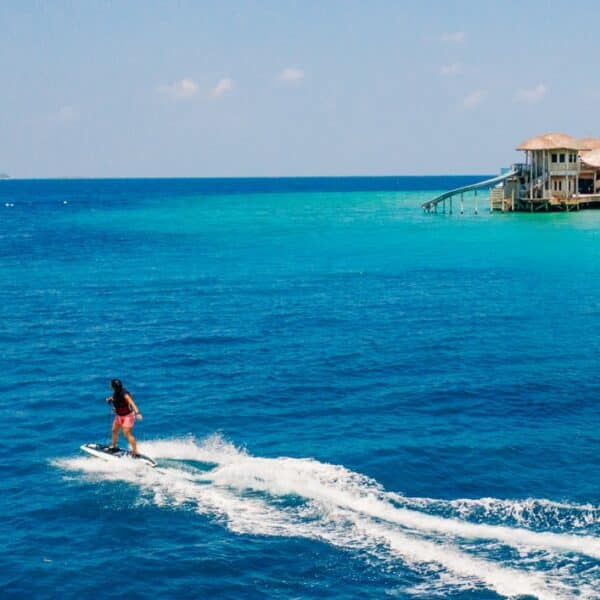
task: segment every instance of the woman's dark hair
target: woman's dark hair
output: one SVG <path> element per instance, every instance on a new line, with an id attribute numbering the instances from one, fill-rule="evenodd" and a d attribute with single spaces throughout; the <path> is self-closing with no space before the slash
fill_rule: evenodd
<path id="1" fill-rule="evenodd" d="M 118 391 L 122 390 L 123 386 L 122 382 L 118 379 L 113 379 L 111 382 L 111 387 L 112 387 L 114 391 Z"/>

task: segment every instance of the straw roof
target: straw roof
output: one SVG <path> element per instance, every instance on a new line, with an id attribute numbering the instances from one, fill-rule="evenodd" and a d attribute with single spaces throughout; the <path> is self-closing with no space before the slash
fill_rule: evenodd
<path id="1" fill-rule="evenodd" d="M 544 150 L 559 149 L 578 150 L 579 146 L 577 140 L 571 136 L 561 133 L 549 133 L 529 138 L 522 142 L 517 148 L 517 150 Z"/>
<path id="2" fill-rule="evenodd" d="M 600 138 L 587 137 L 582 139 L 578 143 L 580 150 L 591 150 L 600 149 Z"/>
<path id="3" fill-rule="evenodd" d="M 588 165 L 596 168 L 600 167 L 600 147 L 589 151 L 581 152 L 581 160 Z"/>

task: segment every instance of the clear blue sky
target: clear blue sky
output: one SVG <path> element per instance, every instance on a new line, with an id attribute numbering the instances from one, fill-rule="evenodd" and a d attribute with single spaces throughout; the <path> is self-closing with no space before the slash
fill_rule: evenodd
<path id="1" fill-rule="evenodd" d="M 240 1 L 154 2 L 1 0 L 0 5 L 0 170 L 16 177 L 89 176 L 251 176 L 470 173 L 492 173 L 518 158 L 513 148 L 525 137 L 549 131 L 563 131 L 576 136 L 600 135 L 600 4 L 596 1 L 383 1 Z"/>

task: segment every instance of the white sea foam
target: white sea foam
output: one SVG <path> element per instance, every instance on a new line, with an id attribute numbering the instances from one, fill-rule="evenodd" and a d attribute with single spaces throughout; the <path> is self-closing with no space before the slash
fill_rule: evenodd
<path id="1" fill-rule="evenodd" d="M 397 503 L 408 508 L 433 511 L 444 516 L 456 516 L 464 519 L 480 521 L 485 519 L 489 519 L 497 522 L 526 527 L 551 528 L 561 530 L 580 530 L 584 532 L 600 524 L 600 507 L 589 503 L 585 504 L 552 501 L 545 499 L 530 498 L 520 499 L 501 499 L 493 498 L 442 500 L 430 498 L 410 498 L 397 494 L 390 493 L 390 497 Z"/>
<path id="2" fill-rule="evenodd" d="M 65 470 L 83 472 L 90 479 L 124 481 L 139 487 L 143 496 L 159 506 L 188 506 L 225 524 L 236 533 L 303 537 L 321 540 L 339 547 L 356 549 L 384 561 L 399 561 L 422 574 L 426 583 L 413 589 L 414 593 L 426 595 L 435 587 L 450 585 L 471 588 L 487 588 L 504 596 L 531 595 L 541 599 L 561 597 L 593 597 L 593 586 L 600 581 L 579 576 L 576 569 L 577 560 L 582 557 L 600 558 L 600 540 L 592 536 L 533 531 L 523 527 L 470 522 L 460 518 L 460 507 L 479 502 L 491 514 L 496 503 L 508 502 L 496 499 L 445 501 L 430 499 L 412 499 L 383 490 L 374 480 L 339 466 L 308 459 L 254 457 L 213 435 L 199 444 L 192 438 L 144 443 L 143 451 L 168 465 L 154 470 L 141 465 L 83 457 L 59 460 L 55 463 Z M 516 557 L 509 562 L 493 557 L 498 544 L 517 549 Z M 427 513 L 428 507 L 444 504 L 457 515 L 446 517 Z M 191 462 L 172 465 L 174 460 Z M 535 501 L 540 506 L 549 501 Z M 286 502 L 292 496 L 296 501 Z"/>

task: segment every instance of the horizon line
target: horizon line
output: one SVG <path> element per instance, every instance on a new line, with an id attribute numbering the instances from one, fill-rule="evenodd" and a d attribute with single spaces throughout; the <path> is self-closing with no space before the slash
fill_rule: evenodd
<path id="1" fill-rule="evenodd" d="M 37 177 L 27 177 L 11 176 L 0 178 L 0 182 L 5 181 L 49 181 L 82 180 L 221 180 L 225 179 L 230 180 L 266 180 L 289 179 L 329 179 L 388 178 L 429 177 L 472 177 L 489 176 L 494 173 L 433 173 L 429 174 L 395 174 L 373 175 L 287 175 L 275 176 L 271 175 L 263 176 L 137 176 L 133 175 L 121 176 L 59 176 Z"/>

